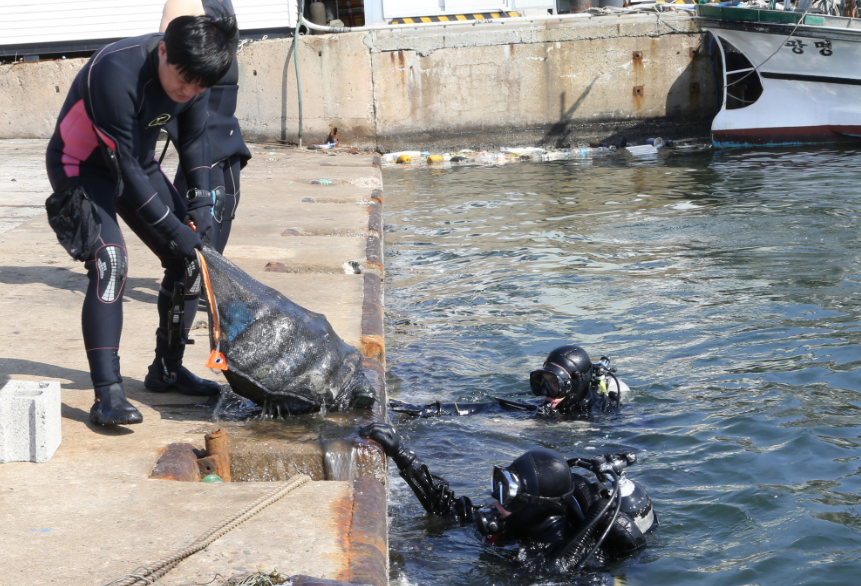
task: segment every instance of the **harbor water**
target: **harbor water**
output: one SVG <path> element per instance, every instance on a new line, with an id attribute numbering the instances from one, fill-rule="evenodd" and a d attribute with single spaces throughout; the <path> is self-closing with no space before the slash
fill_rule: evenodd
<path id="1" fill-rule="evenodd" d="M 551 349 L 566 342 L 582 345 L 595 360 L 606 354 L 633 392 L 617 414 L 596 415 L 587 421 L 539 418 L 526 412 L 427 419 L 393 416 L 405 443 L 456 491 L 479 503 L 488 502 L 491 467 L 507 464 L 532 446 L 546 446 L 571 456 L 634 450 L 640 460 L 628 473 L 649 491 L 662 524 L 645 551 L 615 563 L 604 573 L 578 578 L 540 571 L 482 544 L 475 529 L 428 517 L 392 465 L 390 469 L 391 583 L 481 585 L 612 583 L 634 585 L 856 584 L 861 560 L 861 150 L 736 150 L 639 160 L 620 156 L 575 161 L 386 170 L 386 328 L 389 396 L 407 402 L 529 400 L 528 375 Z"/>

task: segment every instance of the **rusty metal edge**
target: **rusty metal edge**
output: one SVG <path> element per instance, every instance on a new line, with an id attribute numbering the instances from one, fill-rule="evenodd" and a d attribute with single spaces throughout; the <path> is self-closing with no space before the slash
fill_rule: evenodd
<path id="1" fill-rule="evenodd" d="M 386 586 L 388 582 L 388 537 L 386 489 L 378 480 L 368 477 L 355 479 L 352 484 L 353 498 L 349 532 L 347 536 L 348 564 L 344 575 L 338 576 L 338 579 L 357 584 L 367 584 L 375 586 Z"/>

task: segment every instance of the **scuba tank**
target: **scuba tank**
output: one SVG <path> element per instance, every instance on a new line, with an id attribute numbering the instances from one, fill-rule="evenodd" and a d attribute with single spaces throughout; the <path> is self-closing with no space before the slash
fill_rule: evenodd
<path id="1" fill-rule="evenodd" d="M 618 454 L 608 454 L 589 459 L 573 458 L 568 460 L 569 466 L 585 468 L 596 475 L 600 484 L 599 497 L 589 505 L 578 533 L 559 553 L 558 559 L 571 559 L 577 567 L 582 567 L 603 544 L 612 553 L 620 554 L 628 553 L 646 545 L 646 535 L 657 529 L 658 523 L 648 494 L 642 486 L 626 477 L 624 470 L 638 461 L 632 451 Z M 586 553 L 591 544 L 591 549 Z"/>
<path id="2" fill-rule="evenodd" d="M 644 536 L 656 528 L 658 523 L 657 518 L 653 510 L 650 498 L 646 490 L 638 483 L 629 479 L 623 474 L 619 481 L 619 492 L 621 499 L 620 513 L 626 514 L 633 522 Z"/>

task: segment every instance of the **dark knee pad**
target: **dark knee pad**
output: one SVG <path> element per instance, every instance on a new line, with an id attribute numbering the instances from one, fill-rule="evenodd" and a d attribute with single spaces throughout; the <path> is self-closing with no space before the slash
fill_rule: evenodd
<path id="1" fill-rule="evenodd" d="M 97 294 L 100 301 L 107 303 L 112 303 L 120 297 L 126 280 L 128 263 L 126 253 L 119 245 L 106 245 L 97 250 L 95 257 L 95 268 L 98 280 Z"/>

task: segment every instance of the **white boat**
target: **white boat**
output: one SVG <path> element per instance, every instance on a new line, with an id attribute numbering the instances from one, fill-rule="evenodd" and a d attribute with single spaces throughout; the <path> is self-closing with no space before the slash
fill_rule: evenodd
<path id="1" fill-rule="evenodd" d="M 806 14 L 786 11 L 700 5 L 697 9 L 699 27 L 713 34 L 719 55 L 715 62 L 722 93 L 722 106 L 711 126 L 712 141 L 717 148 L 756 145 L 796 145 L 822 143 L 859 142 L 861 134 L 861 19 Z"/>

